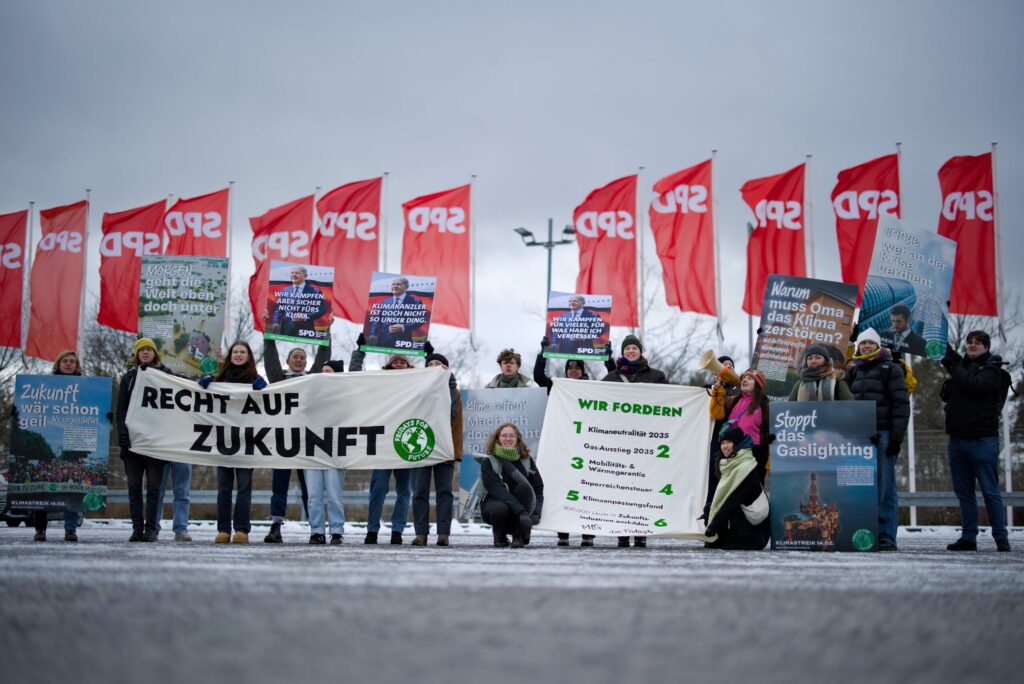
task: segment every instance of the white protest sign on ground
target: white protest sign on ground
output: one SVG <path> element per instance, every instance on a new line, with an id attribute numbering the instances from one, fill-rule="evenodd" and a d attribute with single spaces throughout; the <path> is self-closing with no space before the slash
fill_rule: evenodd
<path id="1" fill-rule="evenodd" d="M 544 506 L 539 528 L 563 532 L 617 536 L 671 534 L 703 540 L 704 525 L 697 519 L 703 512 L 707 491 L 711 426 L 707 395 L 703 388 L 656 384 L 635 384 L 556 379 L 549 398 L 536 463 L 544 482 Z"/>
<path id="2" fill-rule="evenodd" d="M 126 419 L 134 452 L 170 461 L 231 467 L 393 469 L 417 467 L 454 459 L 450 425 L 449 371 L 431 368 L 400 371 L 371 371 L 349 374 L 333 373 L 308 375 L 272 384 L 259 392 L 244 384 L 213 383 L 204 391 L 197 383 L 157 371 L 139 372 Z"/>

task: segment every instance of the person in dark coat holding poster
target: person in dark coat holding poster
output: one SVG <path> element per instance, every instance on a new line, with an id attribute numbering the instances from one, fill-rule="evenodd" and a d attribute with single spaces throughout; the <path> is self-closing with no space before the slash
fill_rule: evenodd
<path id="1" fill-rule="evenodd" d="M 427 321 L 427 312 L 425 304 L 419 299 L 407 293 L 409 282 L 403 275 L 393 279 L 391 285 L 392 296 L 384 300 L 373 308 L 378 320 L 371 323 L 367 337 L 369 345 L 391 348 L 411 348 L 413 336 Z M 410 344 L 395 344 L 399 342 L 405 342 Z"/>

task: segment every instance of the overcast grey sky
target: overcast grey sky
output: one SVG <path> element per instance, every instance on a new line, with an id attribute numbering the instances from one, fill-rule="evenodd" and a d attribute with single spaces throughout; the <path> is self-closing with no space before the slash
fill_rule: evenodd
<path id="1" fill-rule="evenodd" d="M 752 218 L 737 190 L 748 179 L 786 171 L 813 154 L 810 176 L 818 278 L 840 278 L 830 193 L 839 170 L 894 151 L 893 142 L 903 141 L 904 217 L 934 231 L 940 209 L 937 170 L 949 156 L 982 153 L 999 140 L 997 172 L 1007 284 L 1019 290 L 1022 280 L 1014 255 L 1024 254 L 1021 125 L 1024 5 L 1017 2 L 630 2 L 384 2 L 380 3 L 140 2 L 5 2 L 0 9 L 0 213 L 75 202 L 92 187 L 90 287 L 95 292 L 100 214 L 152 203 L 169 193 L 192 197 L 236 183 L 233 203 L 235 272 L 251 272 L 249 217 L 305 194 L 388 172 L 389 269 L 398 269 L 403 200 L 465 183 L 477 173 L 472 199 L 478 242 L 480 373 L 491 373 L 497 349 L 510 344 L 532 357 L 543 331 L 545 252 L 522 247 L 513 227 L 543 230 L 550 215 L 560 227 L 590 190 L 644 166 L 641 196 L 662 176 L 705 159 L 719 148 L 716 173 L 726 335 L 746 353 L 746 316 L 741 312 L 746 222 Z M 572 291 L 578 264 L 575 246 L 556 249 L 554 290 Z M 434 341 L 451 339 L 452 330 L 437 330 Z"/>

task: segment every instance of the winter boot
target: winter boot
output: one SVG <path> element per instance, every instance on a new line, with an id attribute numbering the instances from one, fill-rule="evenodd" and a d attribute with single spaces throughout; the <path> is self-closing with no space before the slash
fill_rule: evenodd
<path id="1" fill-rule="evenodd" d="M 145 532 L 143 542 L 155 542 L 158 540 L 159 532 L 155 530 L 149 530 Z"/>
<path id="2" fill-rule="evenodd" d="M 646 537 L 633 537 L 633 546 L 636 548 L 646 548 L 647 544 L 646 543 Z"/>
<path id="3" fill-rule="evenodd" d="M 231 539 L 231 543 L 248 544 L 248 533 L 239 531 L 236 531 Z"/>
<path id="4" fill-rule="evenodd" d="M 618 548 L 628 548 L 630 544 L 630 539 L 627 535 L 626 537 L 620 536 L 617 544 Z"/>
<path id="5" fill-rule="evenodd" d="M 264 543 L 283 543 L 283 539 L 281 533 L 281 529 L 282 523 L 277 521 L 273 522 L 269 531 L 264 539 Z"/>
<path id="6" fill-rule="evenodd" d="M 390 544 L 395 545 L 400 545 L 403 543 L 402 538 L 402 531 L 391 531 Z"/>
<path id="7" fill-rule="evenodd" d="M 326 538 L 324 534 L 314 533 L 310 535 L 308 543 L 311 545 L 326 545 Z"/>
<path id="8" fill-rule="evenodd" d="M 416 535 L 411 543 L 412 546 L 426 546 L 428 541 L 427 535 Z"/>
<path id="9" fill-rule="evenodd" d="M 581 547 L 593 547 L 594 543 L 595 535 L 582 535 Z"/>
<path id="10" fill-rule="evenodd" d="M 569 533 L 557 533 L 558 539 L 556 545 L 560 547 L 565 547 L 569 546 Z"/>
<path id="11" fill-rule="evenodd" d="M 957 541 L 947 545 L 947 550 L 952 551 L 977 551 L 977 543 L 960 537 Z"/>
<path id="12" fill-rule="evenodd" d="M 513 535 L 511 543 L 511 548 L 524 548 L 524 543 L 523 539 L 519 536 Z"/>
<path id="13" fill-rule="evenodd" d="M 227 532 L 218 532 L 215 538 L 214 543 L 223 543 L 225 544 L 230 542 L 230 534 Z"/>
<path id="14" fill-rule="evenodd" d="M 143 542 L 145 541 L 143 529 L 140 527 L 134 527 L 133 532 L 129 539 L 129 542 Z"/>
<path id="15" fill-rule="evenodd" d="M 449 538 L 449 534 L 438 534 L 437 536 L 436 545 L 446 547 L 450 545 Z"/>
<path id="16" fill-rule="evenodd" d="M 45 530 L 37 530 L 33 538 L 34 541 L 39 542 L 46 542 L 46 534 Z"/>
<path id="17" fill-rule="evenodd" d="M 492 529 L 493 535 L 493 540 L 494 546 L 500 548 L 504 548 L 509 546 L 509 541 L 507 535 L 503 532 L 496 529 Z"/>
<path id="18" fill-rule="evenodd" d="M 77 542 L 78 540 L 77 534 L 75 530 L 66 530 L 64 536 L 64 541 L 69 542 Z"/>
<path id="19" fill-rule="evenodd" d="M 1008 539 L 996 539 L 996 545 L 997 551 L 1002 552 L 1008 552 L 1011 550 L 1010 545 Z"/>
<path id="20" fill-rule="evenodd" d="M 341 545 L 343 542 L 343 535 L 339 533 L 332 533 L 330 539 L 330 545 Z"/>
<path id="21" fill-rule="evenodd" d="M 378 542 L 378 531 L 368 531 L 364 539 L 364 544 L 371 544 L 376 545 Z"/>

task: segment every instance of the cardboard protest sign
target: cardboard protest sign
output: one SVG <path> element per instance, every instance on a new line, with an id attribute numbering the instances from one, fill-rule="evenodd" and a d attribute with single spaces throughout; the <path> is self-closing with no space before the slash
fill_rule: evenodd
<path id="1" fill-rule="evenodd" d="M 893 217 L 885 216 L 880 219 L 859 318 L 858 332 L 870 327 L 879 333 L 883 346 L 893 351 L 939 359 L 944 356 L 948 339 L 947 302 L 950 296 L 957 245 L 954 241 L 929 231 L 925 231 Z"/>
<path id="2" fill-rule="evenodd" d="M 18 414 L 13 429 L 8 478 L 8 497 L 12 508 L 41 510 L 104 511 L 106 506 L 112 379 L 57 375 L 17 375 L 15 383 L 14 406 Z"/>
<path id="3" fill-rule="evenodd" d="M 543 351 L 545 358 L 557 358 L 587 360 L 606 356 L 609 348 L 612 297 L 608 295 L 594 295 L 551 291 L 549 295 L 546 330 L 545 335 L 550 343 Z"/>
<path id="4" fill-rule="evenodd" d="M 708 413 L 707 395 L 703 388 L 668 385 L 617 383 L 556 379 L 548 403 L 536 464 L 545 482 L 545 500 L 539 528 L 562 532 L 620 536 L 671 534 L 703 540 L 704 525 L 699 519 L 704 508 L 708 484 L 708 452 L 712 423 Z"/>
<path id="5" fill-rule="evenodd" d="M 332 267 L 307 265 L 273 260 L 269 272 L 269 285 L 264 336 L 269 339 L 320 345 L 328 345 L 330 336 L 330 318 L 334 272 Z"/>
<path id="6" fill-rule="evenodd" d="M 227 297 L 228 281 L 228 259 L 213 257 L 147 255 L 142 257 L 138 319 L 139 336 L 152 339 L 163 363 L 176 373 L 195 378 L 215 372 L 217 365 L 215 354 L 224 329 L 224 309 Z"/>
<path id="7" fill-rule="evenodd" d="M 876 483 L 877 460 L 875 447 L 870 440 L 875 431 L 875 403 L 864 401 L 826 401 L 822 402 L 776 402 L 772 404 L 771 431 L 777 436 L 771 447 L 771 508 L 772 548 L 780 550 L 846 551 L 877 551 L 878 525 Z"/>
<path id="8" fill-rule="evenodd" d="M 428 337 L 430 320 L 437 278 L 398 274 L 374 272 L 372 276 L 363 331 L 366 343 L 360 347 L 363 351 L 383 353 L 398 353 L 415 356 L 425 356 L 424 344 Z"/>
<path id="9" fill-rule="evenodd" d="M 842 365 L 852 327 L 857 293 L 856 285 L 831 281 L 770 274 L 766 286 L 759 334 L 750 367 L 762 370 L 767 380 L 766 393 L 772 397 L 787 397 L 799 376 L 798 360 L 800 355 L 810 344 L 823 344 L 832 354 L 834 364 Z"/>

